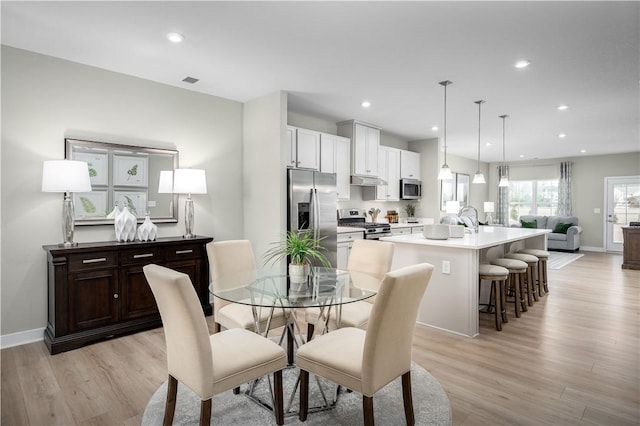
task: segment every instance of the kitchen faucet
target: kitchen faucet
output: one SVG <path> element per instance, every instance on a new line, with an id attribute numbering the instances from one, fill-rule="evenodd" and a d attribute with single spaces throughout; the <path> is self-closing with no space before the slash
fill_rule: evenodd
<path id="1" fill-rule="evenodd" d="M 478 213 L 477 209 L 470 205 L 468 205 L 464 207 L 459 211 L 459 217 L 463 218 L 463 213 L 467 211 L 471 210 L 475 213 L 474 214 L 473 216 L 469 216 L 465 215 L 465 217 L 469 217 L 471 221 L 472 224 L 473 225 L 469 227 L 476 233 L 478 233 L 479 228 Z"/>

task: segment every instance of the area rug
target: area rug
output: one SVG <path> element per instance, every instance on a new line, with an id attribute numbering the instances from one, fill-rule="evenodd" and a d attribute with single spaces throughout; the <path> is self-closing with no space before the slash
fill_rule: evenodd
<path id="1" fill-rule="evenodd" d="M 557 270 L 575 261 L 584 256 L 584 254 L 570 253 L 551 251 L 549 251 L 549 257 L 547 265 L 549 269 Z"/>
<path id="2" fill-rule="evenodd" d="M 411 371 L 414 412 L 417 425 L 451 425 L 451 409 L 447 395 L 437 380 L 425 370 L 413 362 Z M 212 404 L 212 425 L 264 425 L 275 424 L 273 413 L 242 394 L 236 395 L 230 391 L 214 396 Z M 290 413 L 285 416 L 285 424 L 290 425 L 304 424 L 313 425 L 352 425 L 363 424 L 362 405 L 362 394 L 341 390 L 335 408 L 324 411 L 310 412 L 305 423 L 301 423 L 296 414 Z M 376 424 L 385 425 L 396 425 L 405 424 L 401 382 L 400 377 L 386 386 L 374 396 L 374 416 Z M 199 420 L 200 400 L 189 388 L 179 383 L 174 425 L 197 425 Z M 141 422 L 143 426 L 161 425 L 163 420 L 167 381 L 159 387 L 151 398 L 146 408 Z M 284 371 L 283 378 L 285 410 L 287 407 L 297 379 L 299 369 L 289 368 Z M 309 407 L 320 406 L 323 400 L 315 378 L 310 375 Z M 255 394 L 270 402 L 268 381 L 264 378 L 256 386 Z M 327 399 L 335 393 L 336 386 L 321 378 L 321 382 Z M 294 412 L 298 410 L 299 394 L 295 393 L 290 409 Z M 243 392 L 247 389 L 246 385 L 241 388 Z"/>

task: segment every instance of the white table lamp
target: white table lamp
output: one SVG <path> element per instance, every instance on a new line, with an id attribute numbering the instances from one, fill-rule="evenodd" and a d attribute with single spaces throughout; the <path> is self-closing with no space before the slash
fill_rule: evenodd
<path id="1" fill-rule="evenodd" d="M 158 193 L 173 193 L 173 170 L 161 170 L 160 173 L 158 189 Z"/>
<path id="2" fill-rule="evenodd" d="M 74 206 L 70 193 L 75 192 L 91 192 L 91 185 L 88 166 L 87 162 L 68 160 L 52 160 L 43 162 L 42 192 L 61 192 L 65 194 L 64 196 L 62 216 L 62 229 L 64 242 L 58 245 L 64 247 L 70 247 L 78 245 L 73 241 L 74 229 Z"/>
<path id="3" fill-rule="evenodd" d="M 494 202 L 484 202 L 484 206 L 485 218 L 486 222 L 488 225 L 492 225 L 493 221 L 491 213 L 495 212 L 495 209 Z"/>
<path id="4" fill-rule="evenodd" d="M 173 192 L 179 194 L 188 194 L 187 199 L 185 202 L 185 233 L 184 238 L 194 238 L 197 236 L 193 233 L 194 217 L 194 210 L 193 201 L 191 197 L 192 194 L 207 194 L 207 189 L 205 171 L 200 169 L 176 169 L 174 173 L 173 186 Z"/>

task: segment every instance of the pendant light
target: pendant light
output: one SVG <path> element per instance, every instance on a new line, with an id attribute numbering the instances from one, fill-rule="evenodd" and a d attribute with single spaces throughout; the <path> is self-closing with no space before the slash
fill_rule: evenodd
<path id="1" fill-rule="evenodd" d="M 448 85 L 452 84 L 452 81 L 446 80 L 438 83 L 444 87 L 444 123 L 443 127 L 444 143 L 444 162 L 439 172 L 438 176 L 438 180 L 452 180 L 453 176 L 451 171 L 447 163 L 446 155 L 447 151 L 446 125 L 446 107 L 447 103 L 446 90 Z"/>
<path id="2" fill-rule="evenodd" d="M 504 167 L 506 166 L 505 153 L 505 122 L 508 115 L 503 115 L 499 116 L 503 121 L 503 159 L 502 163 L 503 169 L 502 168 L 504 174 Z M 507 176 L 503 174 L 500 179 L 498 187 L 508 187 L 509 185 L 509 181 Z"/>
<path id="3" fill-rule="evenodd" d="M 480 169 L 480 161 L 481 141 L 480 134 L 481 112 L 481 105 L 486 102 L 483 100 L 479 100 L 474 102 L 478 105 L 478 147 L 477 166 L 477 170 L 473 178 L 472 183 L 475 184 L 486 184 L 485 178 L 483 174 Z"/>

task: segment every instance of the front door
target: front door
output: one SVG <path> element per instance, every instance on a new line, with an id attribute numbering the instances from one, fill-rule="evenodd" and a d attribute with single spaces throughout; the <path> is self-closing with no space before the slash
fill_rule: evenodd
<path id="1" fill-rule="evenodd" d="M 617 177 L 605 178 L 606 191 L 605 204 L 606 219 L 605 228 L 605 249 L 609 252 L 622 252 L 623 246 L 622 226 L 627 226 L 631 222 L 636 222 L 640 221 L 640 176 L 631 176 L 629 177 Z"/>

